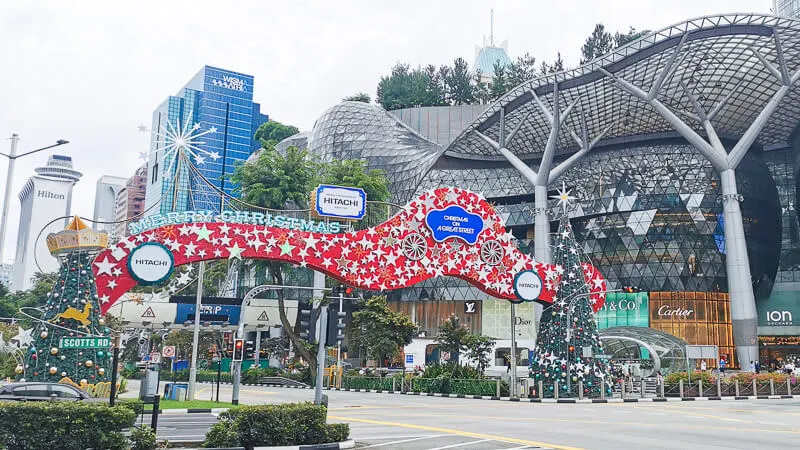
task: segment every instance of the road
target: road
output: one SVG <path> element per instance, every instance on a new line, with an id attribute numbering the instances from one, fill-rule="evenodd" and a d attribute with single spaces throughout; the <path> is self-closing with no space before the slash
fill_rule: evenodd
<path id="1" fill-rule="evenodd" d="M 718 449 L 795 448 L 800 437 L 800 400 L 709 401 L 656 403 L 579 404 L 545 404 L 367 393 L 341 392 L 329 392 L 329 422 L 345 422 L 351 424 L 351 436 L 364 448 L 419 449 L 516 449 L 541 447 L 563 449 L 577 448 L 617 450 L 634 447 L 665 449 L 689 448 L 698 449 Z M 250 404 L 304 401 L 313 399 L 313 390 L 242 386 L 242 403 Z M 185 419 L 187 426 L 196 427 L 207 418 Z M 221 399 L 230 400 L 230 386 L 222 386 Z M 178 436 L 186 434 L 179 427 L 163 431 Z M 175 419 L 179 426 L 185 424 Z"/>

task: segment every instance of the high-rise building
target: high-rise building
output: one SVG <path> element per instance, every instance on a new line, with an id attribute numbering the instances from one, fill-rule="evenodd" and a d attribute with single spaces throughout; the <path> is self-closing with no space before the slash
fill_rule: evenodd
<path id="1" fill-rule="evenodd" d="M 113 227 L 113 223 L 103 223 L 106 222 L 113 222 L 115 214 L 116 201 L 118 193 L 124 189 L 127 179 L 113 176 L 103 175 L 97 180 L 95 199 L 93 221 L 93 227 L 95 230 L 104 231 L 111 233 Z"/>
<path id="2" fill-rule="evenodd" d="M 480 74 L 481 82 L 486 83 L 490 83 L 494 76 L 495 65 L 498 64 L 502 67 L 509 66 L 512 62 L 508 54 L 508 41 L 505 40 L 497 46 L 495 42 L 493 23 L 493 9 L 491 13 L 490 32 L 488 40 L 484 37 L 483 46 L 475 46 L 475 62 L 472 69 L 476 72 Z"/>
<path id="3" fill-rule="evenodd" d="M 32 284 L 31 279 L 36 272 L 53 272 L 59 268 L 58 262 L 50 253 L 46 244 L 46 238 L 49 233 L 63 230 L 70 215 L 72 190 L 83 174 L 73 169 L 71 156 L 51 155 L 45 166 L 34 169 L 36 174 L 29 179 L 19 194 L 21 206 L 14 271 L 11 286 L 12 291 L 28 289 Z M 55 220 L 63 216 L 64 220 Z"/>
<path id="4" fill-rule="evenodd" d="M 169 132 L 196 129 L 198 133 L 213 130 L 200 139 L 196 146 L 205 151 L 202 158 L 191 159 L 200 174 L 226 193 L 231 194 L 234 185 L 224 176 L 232 174 L 236 164 L 246 159 L 260 144 L 253 137 L 257 128 L 269 118 L 260 112 L 260 105 L 253 102 L 253 76 L 205 65 L 176 95 L 168 97 L 153 113 L 152 130 L 154 131 L 151 143 L 146 194 L 146 209 L 152 214 L 171 211 L 192 210 L 220 210 L 221 200 L 219 194 L 202 183 L 196 182 L 196 176 L 182 171 L 180 178 L 169 172 L 177 166 L 171 162 L 175 156 L 163 148 L 173 143 L 159 136 Z M 159 208 L 150 208 L 160 202 Z"/>
<path id="5" fill-rule="evenodd" d="M 135 218 L 143 213 L 144 209 L 147 177 L 147 163 L 136 170 L 135 174 L 126 181 L 124 188 L 118 192 L 115 201 L 114 225 L 110 234 L 110 242 L 114 242 L 128 234 L 127 229 L 127 221 Z"/>
<path id="6" fill-rule="evenodd" d="M 800 18 L 800 0 L 773 0 L 773 6 L 772 10 L 775 15 L 779 16 L 795 18 Z"/>

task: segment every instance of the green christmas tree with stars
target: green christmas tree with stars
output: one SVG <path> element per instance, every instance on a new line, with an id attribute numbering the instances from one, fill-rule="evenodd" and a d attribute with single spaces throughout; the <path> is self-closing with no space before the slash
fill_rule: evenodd
<path id="1" fill-rule="evenodd" d="M 557 388 L 560 397 L 577 397 L 581 385 L 585 397 L 600 397 L 601 389 L 605 389 L 607 395 L 612 393 L 604 381 L 609 375 L 607 362 L 593 356 L 584 356 L 584 347 L 591 347 L 591 355 L 603 355 L 602 345 L 595 322 L 589 286 L 583 272 L 591 265 L 576 241 L 567 214 L 567 206 L 571 198 L 563 187 L 558 197 L 564 208 L 559 227 L 559 231 L 554 240 L 554 263 L 558 266 L 557 273 L 561 277 L 557 288 L 557 295 L 552 305 L 545 308 L 542 314 L 537 342 L 531 364 L 531 375 L 534 380 L 543 382 L 543 396 L 553 397 Z"/>
<path id="2" fill-rule="evenodd" d="M 76 216 L 63 231 L 47 236 L 47 243 L 51 254 L 59 259 L 60 265 L 57 281 L 40 308 L 41 314 L 34 327 L 31 343 L 25 351 L 24 366 L 17 368 L 18 379 L 28 381 L 44 381 L 57 382 L 67 378 L 76 384 L 83 385 L 107 381 L 112 361 L 109 347 L 93 348 L 70 348 L 75 346 L 86 347 L 90 339 L 94 337 L 94 343 L 104 343 L 110 332 L 100 314 L 92 265 L 94 258 L 100 250 L 106 247 L 108 239 L 106 233 L 94 231 Z M 89 338 L 78 343 L 78 338 Z"/>

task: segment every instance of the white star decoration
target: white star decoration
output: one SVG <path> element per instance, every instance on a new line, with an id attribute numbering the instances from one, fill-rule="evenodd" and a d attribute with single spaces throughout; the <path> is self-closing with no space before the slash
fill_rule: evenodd
<path id="1" fill-rule="evenodd" d="M 564 182 L 562 180 L 562 185 L 561 189 L 557 191 L 558 195 L 550 197 L 554 199 L 557 199 L 565 212 L 567 211 L 567 207 L 572 201 L 577 198 L 571 195 L 570 194 L 571 190 L 567 190 Z"/>
<path id="2" fill-rule="evenodd" d="M 97 275 L 107 274 L 112 275 L 111 269 L 112 270 L 116 264 L 109 261 L 108 256 L 106 256 L 103 261 L 93 263 L 98 269 Z"/>

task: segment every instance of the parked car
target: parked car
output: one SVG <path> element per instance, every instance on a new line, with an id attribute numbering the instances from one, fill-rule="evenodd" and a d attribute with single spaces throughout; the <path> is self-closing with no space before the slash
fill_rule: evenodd
<path id="1" fill-rule="evenodd" d="M 91 396 L 85 392 L 70 385 L 57 383 L 35 382 L 27 383 L 11 383 L 0 388 L 0 401 L 43 401 L 47 400 L 64 401 L 78 401 L 101 402 L 106 400 L 102 398 L 96 398 Z"/>

